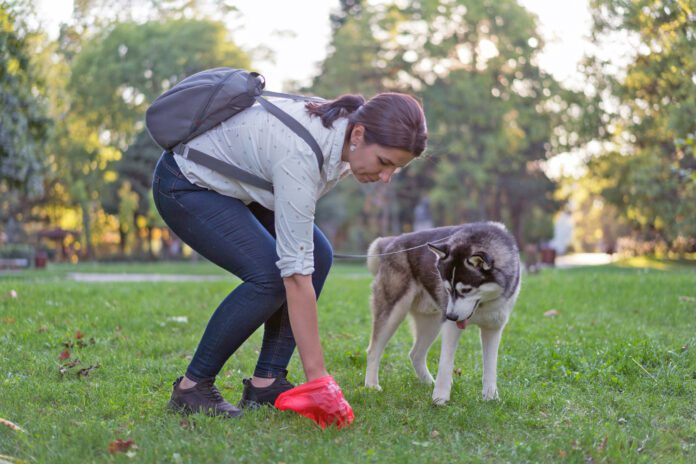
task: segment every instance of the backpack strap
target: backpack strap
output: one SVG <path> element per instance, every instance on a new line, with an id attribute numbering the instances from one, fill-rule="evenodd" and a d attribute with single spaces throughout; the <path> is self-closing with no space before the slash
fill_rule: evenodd
<path id="1" fill-rule="evenodd" d="M 171 151 L 187 159 L 204 166 L 218 173 L 226 176 L 268 191 L 272 193 L 274 191 L 272 183 L 229 163 L 220 160 L 198 150 L 192 148 L 186 144 L 179 144 Z"/>
<path id="2" fill-rule="evenodd" d="M 323 167 L 324 159 L 321 149 L 315 139 L 308 130 L 295 119 L 287 113 L 260 95 L 255 95 L 256 101 L 261 105 L 307 143 L 316 155 L 320 173 Z M 267 95 L 280 96 L 297 100 L 306 100 L 309 98 L 271 92 L 265 91 L 262 94 Z"/>
<path id="3" fill-rule="evenodd" d="M 309 101 L 319 103 L 324 103 L 328 100 L 320 97 L 304 96 L 299 95 L 276 92 L 266 90 L 262 90 L 262 95 L 266 96 L 283 98 L 290 99 L 297 101 Z"/>

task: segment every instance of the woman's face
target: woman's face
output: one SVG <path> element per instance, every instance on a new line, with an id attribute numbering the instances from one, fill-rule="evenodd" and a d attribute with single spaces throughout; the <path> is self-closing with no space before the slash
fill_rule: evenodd
<path id="1" fill-rule="evenodd" d="M 350 143 L 343 149 L 342 160 L 347 161 L 354 176 L 360 183 L 367 183 L 379 181 L 389 183 L 393 174 L 413 160 L 414 156 L 408 151 L 390 147 L 386 147 L 376 144 L 365 144 L 364 139 L 364 126 L 356 123 L 351 134 Z M 350 150 L 350 144 L 355 146 L 355 150 Z"/>

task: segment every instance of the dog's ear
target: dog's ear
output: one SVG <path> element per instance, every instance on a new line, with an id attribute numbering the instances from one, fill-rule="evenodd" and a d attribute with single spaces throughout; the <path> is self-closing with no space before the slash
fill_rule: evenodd
<path id="1" fill-rule="evenodd" d="M 489 271 L 493 268 L 494 260 L 486 253 L 482 251 L 475 253 L 466 260 L 467 264 L 477 269 L 481 270 L 485 272 Z"/>
<path id="2" fill-rule="evenodd" d="M 447 257 L 449 253 L 449 249 L 447 244 L 436 246 L 430 243 L 427 243 L 428 248 L 440 259 L 443 259 Z"/>

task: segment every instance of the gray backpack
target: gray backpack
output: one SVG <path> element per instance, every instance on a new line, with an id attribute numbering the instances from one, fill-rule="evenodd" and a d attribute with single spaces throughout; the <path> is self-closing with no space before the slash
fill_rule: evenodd
<path id="1" fill-rule="evenodd" d="M 257 73 L 243 70 L 223 67 L 202 71 L 186 78 L 158 97 L 147 110 L 145 119 L 147 130 L 154 141 L 161 147 L 224 175 L 260 188 L 273 192 L 273 186 L 270 182 L 235 166 L 217 159 L 187 145 L 190 140 L 258 102 L 306 142 L 316 154 L 320 172 L 324 159 L 321 149 L 309 131 L 291 116 L 267 100 L 262 96 L 272 96 L 299 100 L 323 102 L 323 99 L 266 91 L 264 78 Z"/>

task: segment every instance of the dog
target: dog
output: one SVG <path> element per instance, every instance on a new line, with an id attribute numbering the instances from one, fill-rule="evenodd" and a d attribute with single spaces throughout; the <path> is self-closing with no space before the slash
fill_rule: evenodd
<path id="1" fill-rule="evenodd" d="M 367 264 L 370 271 L 374 276 L 370 301 L 373 319 L 371 339 L 367 351 L 365 386 L 380 390 L 378 375 L 380 360 L 386 345 L 408 313 L 412 316 L 414 339 L 410 357 L 417 376 L 423 382 L 434 385 L 432 401 L 441 406 L 449 401 L 456 348 L 463 329 L 469 324 L 479 325 L 483 363 L 483 384 L 482 395 L 484 400 L 498 399 L 497 380 L 497 356 L 502 333 L 515 304 L 521 285 L 520 256 L 515 240 L 502 224 L 493 222 L 480 222 L 455 226 L 443 227 L 395 236 L 378 238 L 369 245 Z M 442 343 L 437 379 L 433 378 L 426 364 L 427 352 L 441 331 Z"/>

